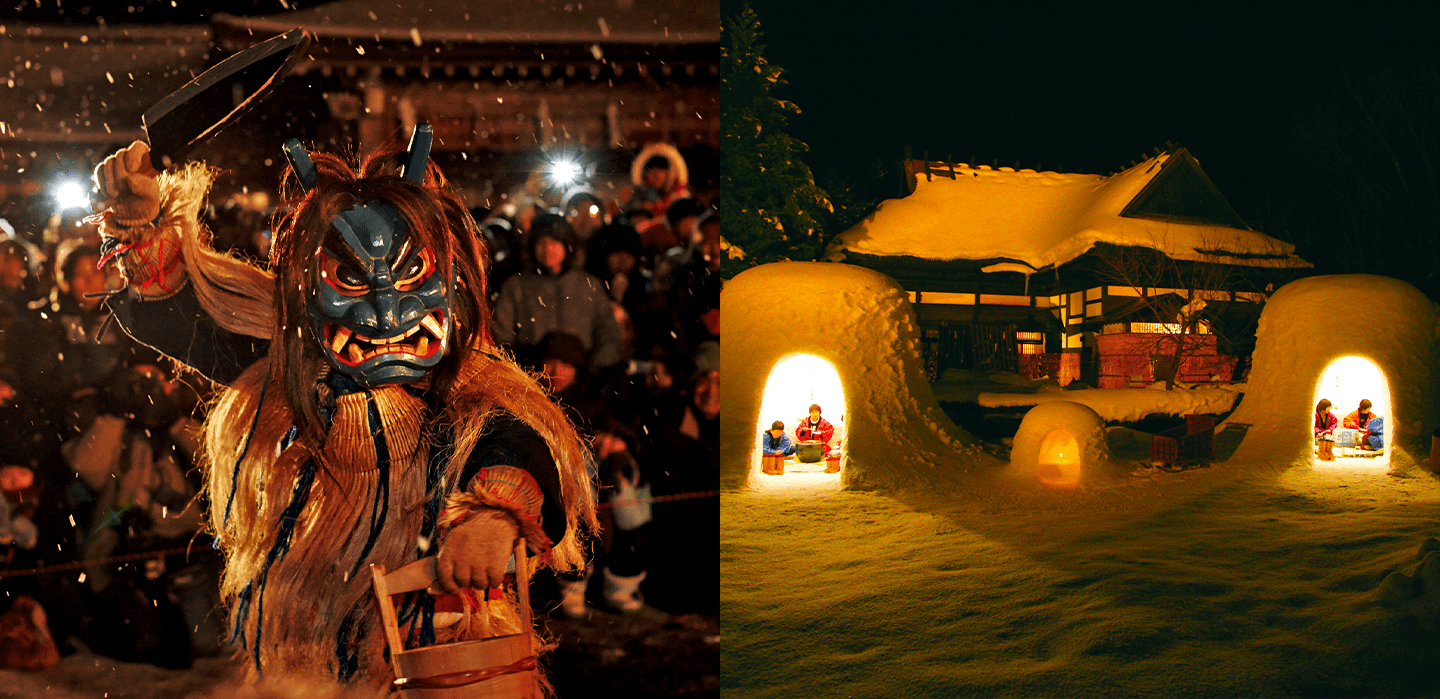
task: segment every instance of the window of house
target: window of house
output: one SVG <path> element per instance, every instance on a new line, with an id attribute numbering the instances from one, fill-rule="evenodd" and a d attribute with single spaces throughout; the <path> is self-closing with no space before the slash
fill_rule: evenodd
<path id="1" fill-rule="evenodd" d="M 1181 325 L 1177 323 L 1134 322 L 1133 322 L 1131 324 L 1131 332 L 1136 333 L 1171 334 L 1177 334 L 1181 332 Z"/>
<path id="2" fill-rule="evenodd" d="M 1044 354 L 1044 334 L 1041 332 L 1016 332 L 1017 346 L 1020 354 L 1027 355 Z"/>

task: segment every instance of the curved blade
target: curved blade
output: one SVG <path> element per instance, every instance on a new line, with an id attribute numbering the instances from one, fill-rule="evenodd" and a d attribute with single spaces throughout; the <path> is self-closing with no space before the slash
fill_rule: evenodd
<path id="1" fill-rule="evenodd" d="M 183 161 L 184 156 L 201 143 L 235 121 L 267 95 L 293 67 L 311 40 L 300 27 L 235 54 L 214 66 L 156 104 L 144 113 L 142 121 L 149 142 L 151 163 L 159 171 Z"/>

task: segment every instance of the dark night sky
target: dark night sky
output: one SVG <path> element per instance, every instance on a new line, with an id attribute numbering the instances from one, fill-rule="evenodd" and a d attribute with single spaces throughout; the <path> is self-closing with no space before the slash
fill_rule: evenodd
<path id="1" fill-rule="evenodd" d="M 1072 3 L 1043 11 L 1031 3 L 812 2 L 808 0 L 750 0 L 760 17 L 768 59 L 786 69 L 789 85 L 777 93 L 804 110 L 791 121 L 791 133 L 812 147 L 806 161 L 820 176 L 837 175 L 854 182 L 874 179 L 876 158 L 898 163 L 907 143 L 916 155 L 957 160 L 1088 173 L 1110 173 L 1171 140 L 1191 151 L 1243 218 L 1260 228 L 1283 194 L 1274 184 L 1287 173 L 1287 136 L 1300 115 L 1321 101 L 1334 98 L 1341 75 L 1413 71 L 1420 62 L 1440 59 L 1435 3 L 1415 3 L 1384 10 L 1373 4 L 1260 3 L 1258 8 L 1220 10 L 1209 3 Z M 739 12 L 740 2 L 725 1 L 726 15 Z M 899 193 L 898 179 L 885 195 Z"/>

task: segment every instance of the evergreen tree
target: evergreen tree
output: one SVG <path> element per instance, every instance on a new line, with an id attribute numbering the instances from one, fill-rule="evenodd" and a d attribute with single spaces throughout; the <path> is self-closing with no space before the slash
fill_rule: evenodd
<path id="1" fill-rule="evenodd" d="M 825 192 L 815 183 L 814 176 L 799 156 L 809 148 L 786 133 L 788 115 L 800 113 L 795 104 L 772 96 L 771 92 L 785 85 L 780 68 L 764 60 L 758 16 L 746 5 L 737 16 L 726 18 L 721 27 L 728 35 L 721 49 L 721 97 L 722 101 L 721 188 L 720 204 L 727 255 L 722 270 L 727 278 L 749 267 L 778 260 L 820 260 L 826 243 L 822 222 L 834 211 Z"/>

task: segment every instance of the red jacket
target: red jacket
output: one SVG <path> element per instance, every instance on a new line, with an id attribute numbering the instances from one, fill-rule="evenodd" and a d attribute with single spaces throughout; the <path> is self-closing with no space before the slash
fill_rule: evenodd
<path id="1" fill-rule="evenodd" d="M 1336 417 L 1328 411 L 1321 413 L 1317 412 L 1315 416 L 1314 430 L 1316 436 L 1325 433 L 1332 433 L 1338 425 Z"/>
<path id="2" fill-rule="evenodd" d="M 1369 419 L 1374 416 L 1373 411 L 1365 415 L 1363 419 L 1360 416 L 1358 409 L 1350 413 L 1344 418 L 1342 423 L 1345 428 L 1365 429 Z"/>
<path id="3" fill-rule="evenodd" d="M 808 417 L 801 421 L 796 430 L 796 435 L 799 440 L 804 441 L 808 441 L 812 440 L 825 442 L 827 446 L 833 435 L 834 431 L 833 425 L 823 418 L 819 418 L 818 425 L 812 428 Z"/>

